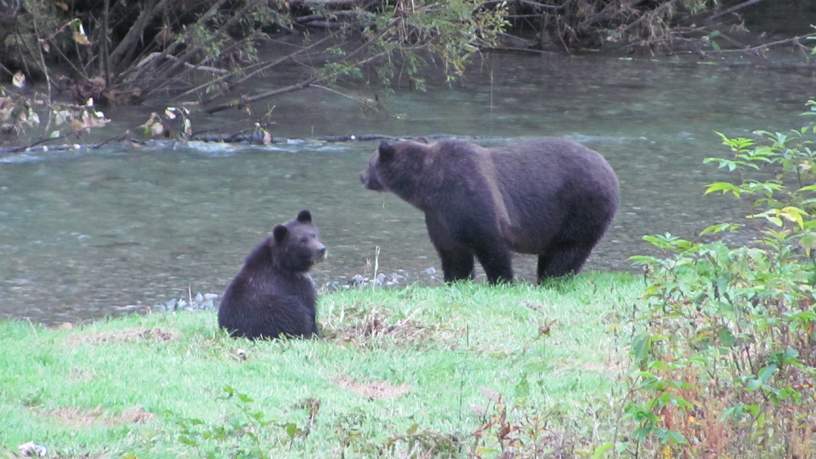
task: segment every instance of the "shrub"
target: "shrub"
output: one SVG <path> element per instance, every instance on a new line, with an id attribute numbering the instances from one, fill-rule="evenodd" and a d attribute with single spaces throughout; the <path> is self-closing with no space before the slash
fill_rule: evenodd
<path id="1" fill-rule="evenodd" d="M 625 410 L 635 422 L 634 438 L 648 450 L 659 450 L 664 456 L 676 453 L 692 456 L 813 457 L 816 404 L 813 385 L 816 368 L 816 315 L 814 300 L 816 229 L 816 122 L 788 132 L 756 131 L 754 138 L 720 136 L 731 152 L 730 157 L 706 159 L 734 176 L 733 180 L 709 184 L 705 194 L 720 193 L 751 200 L 754 207 L 745 224 L 719 223 L 702 230 L 700 241 L 685 240 L 668 234 L 647 236 L 643 239 L 664 253 L 662 257 L 638 256 L 633 261 L 646 267 L 645 328 L 633 341 L 632 352 L 637 369 L 632 388 L 634 399 Z M 751 237 L 744 246 L 728 242 L 727 233 Z M 816 101 L 809 101 L 807 116 L 816 116 Z"/>

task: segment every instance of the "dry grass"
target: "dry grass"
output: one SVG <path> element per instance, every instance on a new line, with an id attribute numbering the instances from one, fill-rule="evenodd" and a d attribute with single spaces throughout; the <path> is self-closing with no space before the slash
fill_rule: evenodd
<path id="1" fill-rule="evenodd" d="M 118 343 L 132 343 L 141 341 L 150 342 L 162 342 L 175 341 L 180 337 L 177 331 L 154 327 L 156 328 L 135 328 L 120 330 L 109 332 L 87 333 L 80 333 L 69 335 L 68 340 L 71 345 L 87 344 L 96 345 Z"/>
<path id="2" fill-rule="evenodd" d="M 406 384 L 395 385 L 385 381 L 368 381 L 364 382 L 355 380 L 347 376 L 341 376 L 335 379 L 335 383 L 339 386 L 372 400 L 377 400 L 398 398 L 411 392 L 411 387 Z"/>
<path id="3" fill-rule="evenodd" d="M 394 320 L 382 308 L 374 308 L 358 319 L 334 326 L 330 324 L 325 325 L 323 329 L 323 337 L 338 342 L 345 343 L 360 347 L 378 345 L 384 342 L 390 342 L 398 346 L 405 346 L 420 347 L 440 344 L 440 339 L 445 340 L 445 334 L 439 332 L 444 328 L 440 325 L 429 326 L 409 318 Z M 445 347 L 452 349 L 455 345 L 455 341 L 451 339 Z"/>
<path id="4" fill-rule="evenodd" d="M 123 410 L 120 414 L 114 415 L 104 411 L 101 407 L 97 407 L 91 410 L 86 410 L 70 407 L 63 407 L 47 411 L 37 412 L 37 414 L 55 420 L 61 424 L 75 428 L 86 427 L 96 425 L 100 425 L 112 427 L 129 424 L 139 424 L 148 422 L 156 416 L 140 407 L 135 406 Z"/>

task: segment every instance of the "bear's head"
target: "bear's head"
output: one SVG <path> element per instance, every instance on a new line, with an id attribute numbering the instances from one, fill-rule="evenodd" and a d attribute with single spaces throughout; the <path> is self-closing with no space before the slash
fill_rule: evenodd
<path id="1" fill-rule="evenodd" d="M 360 180 L 367 189 L 377 191 L 390 191 L 410 202 L 414 203 L 414 198 L 420 190 L 422 181 L 427 175 L 425 169 L 431 157 L 432 151 L 428 144 L 410 141 L 388 142 L 383 141 L 369 159 L 368 168 L 360 174 Z"/>
<path id="2" fill-rule="evenodd" d="M 272 237 L 267 241 L 278 265 L 283 269 L 294 272 L 306 272 L 316 263 L 325 259 L 327 252 L 326 246 L 319 239 L 319 233 L 317 227 L 313 224 L 311 215 L 308 210 L 302 210 L 295 219 L 287 223 L 275 226 Z"/>

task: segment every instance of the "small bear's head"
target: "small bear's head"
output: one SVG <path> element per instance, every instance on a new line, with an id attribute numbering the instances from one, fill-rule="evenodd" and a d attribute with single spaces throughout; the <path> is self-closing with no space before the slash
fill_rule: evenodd
<path id="1" fill-rule="evenodd" d="M 410 201 L 410 197 L 420 190 L 415 189 L 425 174 L 424 170 L 430 157 L 431 150 L 428 144 L 410 141 L 389 142 L 383 141 L 375 152 L 371 155 L 367 169 L 360 174 L 360 180 L 367 189 L 377 191 L 390 191 Z"/>
<path id="2" fill-rule="evenodd" d="M 319 233 L 317 227 L 313 224 L 311 215 L 308 210 L 301 210 L 295 219 L 287 223 L 275 226 L 272 237 L 268 241 L 269 247 L 273 252 L 279 266 L 286 270 L 296 272 L 306 272 L 316 263 L 325 259 L 327 252 L 326 246 L 319 239 Z"/>

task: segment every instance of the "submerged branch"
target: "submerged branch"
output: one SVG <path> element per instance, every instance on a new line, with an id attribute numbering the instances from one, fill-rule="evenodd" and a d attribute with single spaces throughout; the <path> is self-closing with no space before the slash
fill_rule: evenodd
<path id="1" fill-rule="evenodd" d="M 706 52 L 711 53 L 749 53 L 761 51 L 771 47 L 787 44 L 794 44 L 805 49 L 807 47 L 801 43 L 802 40 L 816 37 L 816 33 L 810 33 L 792 37 L 755 45 L 745 48 L 711 50 Z"/>

